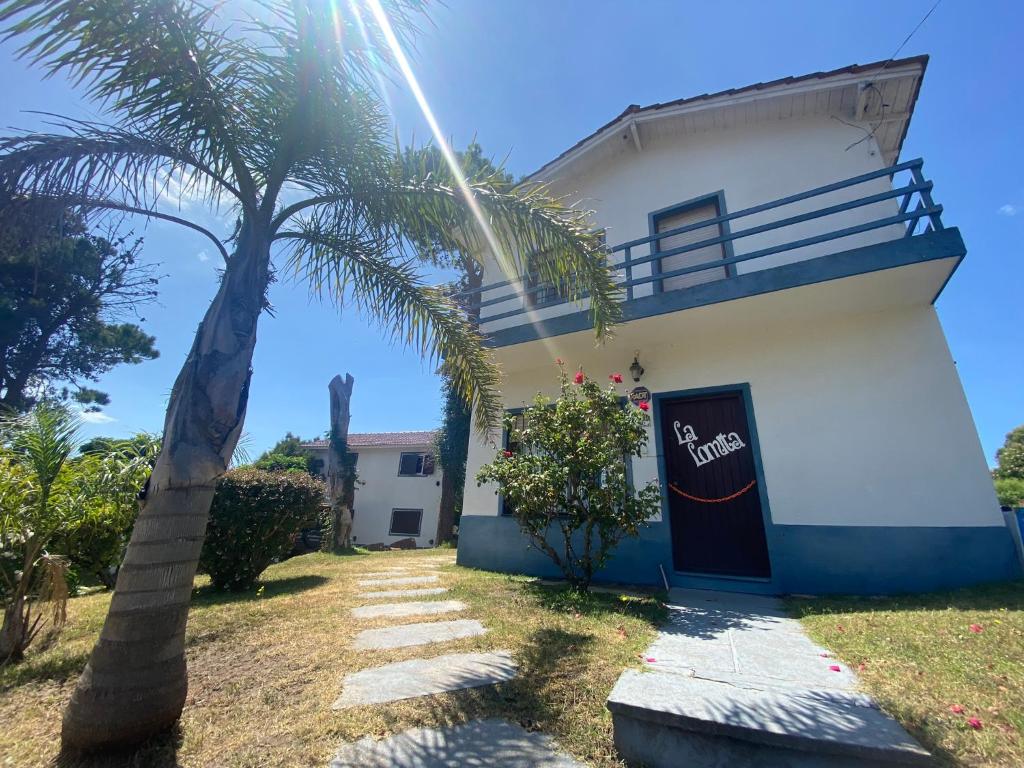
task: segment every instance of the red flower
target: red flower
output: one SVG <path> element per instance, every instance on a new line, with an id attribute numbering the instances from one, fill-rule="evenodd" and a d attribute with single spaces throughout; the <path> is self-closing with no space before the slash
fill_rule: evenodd
<path id="1" fill-rule="evenodd" d="M 649 410 L 649 404 L 645 401 L 641 401 L 637 403 L 637 406 L 640 410 L 645 412 Z"/>
<path id="2" fill-rule="evenodd" d="M 509 450 L 504 450 L 503 453 L 504 457 L 509 458 L 513 457 L 513 452 Z"/>
<path id="3" fill-rule="evenodd" d="M 615 383 L 619 384 L 623 382 L 623 376 L 619 373 L 612 373 L 609 378 Z"/>
<path id="4" fill-rule="evenodd" d="M 840 672 L 842 668 L 838 665 L 831 665 L 830 664 L 829 669 L 834 672 Z"/>
<path id="5" fill-rule="evenodd" d="M 983 726 L 981 720 L 975 717 L 967 718 L 967 722 L 970 727 L 975 730 L 981 730 Z"/>
<path id="6" fill-rule="evenodd" d="M 949 707 L 950 711 L 955 714 L 962 714 L 964 711 L 964 707 L 958 704 L 954 704 Z"/>
<path id="7" fill-rule="evenodd" d="M 983 631 L 983 627 L 978 624 L 971 624 L 968 629 L 973 633 L 980 633 Z"/>
<path id="8" fill-rule="evenodd" d="M 575 384 L 579 385 L 584 382 L 584 373 L 581 371 L 577 371 L 575 375 L 573 380 Z"/>
<path id="9" fill-rule="evenodd" d="M 556 358 L 555 363 L 560 366 L 563 365 L 563 362 L 561 358 Z"/>

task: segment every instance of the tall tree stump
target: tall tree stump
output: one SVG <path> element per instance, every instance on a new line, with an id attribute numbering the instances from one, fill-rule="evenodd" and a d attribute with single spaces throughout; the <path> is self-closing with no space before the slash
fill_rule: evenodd
<path id="1" fill-rule="evenodd" d="M 330 434 L 326 473 L 329 503 L 331 508 L 332 530 L 331 550 L 337 551 L 348 548 L 350 544 L 352 525 L 352 511 L 354 499 L 355 470 L 353 457 L 347 446 L 350 417 L 350 402 L 354 381 L 350 374 L 346 374 L 344 381 L 339 375 L 334 377 L 329 384 L 330 410 Z"/>

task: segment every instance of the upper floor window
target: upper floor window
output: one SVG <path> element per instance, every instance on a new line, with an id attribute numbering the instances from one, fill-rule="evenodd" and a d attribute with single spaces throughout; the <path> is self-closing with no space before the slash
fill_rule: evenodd
<path id="1" fill-rule="evenodd" d="M 527 308 L 535 309 L 565 302 L 570 294 L 571 282 L 563 278 L 556 283 L 546 279 L 542 276 L 546 260 L 551 257 L 546 253 L 542 252 L 530 256 L 527 262 L 527 269 L 524 279 L 525 301 Z M 606 245 L 606 234 L 604 229 L 595 233 L 599 239 L 602 247 Z"/>
<path id="2" fill-rule="evenodd" d="M 727 223 L 716 223 L 690 228 L 704 221 L 721 216 L 724 208 L 723 196 L 719 193 L 658 211 L 651 215 L 652 235 L 687 227 L 685 232 L 670 235 L 655 242 L 655 251 L 660 252 L 671 251 L 721 236 L 728 232 Z M 722 259 L 732 255 L 727 243 L 717 243 L 679 253 L 664 256 L 655 262 L 657 274 L 663 274 L 689 267 Z M 664 278 L 655 282 L 655 291 L 672 291 L 728 277 L 727 267 L 722 266 Z"/>
<path id="3" fill-rule="evenodd" d="M 399 476 L 425 476 L 432 475 L 435 470 L 435 461 L 432 453 L 416 452 L 404 452 L 400 454 L 399 471 Z"/>

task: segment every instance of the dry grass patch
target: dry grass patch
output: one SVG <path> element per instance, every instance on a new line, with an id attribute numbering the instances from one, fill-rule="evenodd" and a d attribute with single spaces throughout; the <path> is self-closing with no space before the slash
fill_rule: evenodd
<path id="1" fill-rule="evenodd" d="M 566 750 L 599 766 L 617 765 L 604 700 L 622 669 L 633 664 L 652 639 L 664 612 L 660 599 L 599 594 L 579 597 L 558 588 L 536 586 L 526 579 L 469 570 L 431 561 L 445 550 L 342 556 L 311 554 L 269 568 L 259 589 L 242 595 L 211 593 L 204 579 L 198 580 L 187 632 L 190 685 L 188 703 L 177 731 L 130 752 L 86 761 L 60 763 L 67 766 L 225 767 L 324 766 L 341 742 L 369 735 L 381 737 L 410 727 L 456 723 L 479 717 L 501 716 L 553 735 Z M 68 628 L 55 644 L 31 652 L 24 663 L 0 671 L 0 766 L 51 766 L 58 753 L 61 712 L 101 625 L 110 595 L 98 594 L 71 600 Z M 497 686 L 341 711 L 330 710 L 346 673 L 391 662 L 455 652 L 510 650 L 521 668 L 517 679 Z M 467 603 L 467 610 L 438 616 L 356 621 L 350 616 L 362 574 L 392 567 L 438 570 L 448 593 L 411 600 L 456 599 Z M 482 636 L 426 646 L 379 651 L 356 651 L 349 646 L 354 635 L 363 629 L 454 618 L 479 619 L 489 631 Z M 374 602 L 398 602 L 397 597 Z"/>
<path id="2" fill-rule="evenodd" d="M 792 599 L 788 605 L 818 641 L 829 648 L 858 673 L 864 687 L 945 765 L 980 766 L 1024 766 L 1024 581 L 935 594 L 878 599 L 852 598 Z M 981 729 L 971 728 L 968 718 L 979 718 Z M 951 707 L 963 707 L 963 712 L 952 712 Z"/>

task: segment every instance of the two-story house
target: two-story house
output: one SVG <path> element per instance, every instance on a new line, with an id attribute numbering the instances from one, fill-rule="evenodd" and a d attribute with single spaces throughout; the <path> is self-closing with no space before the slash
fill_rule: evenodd
<path id="1" fill-rule="evenodd" d="M 352 541 L 357 546 L 390 545 L 402 539 L 413 539 L 418 547 L 435 546 L 441 495 L 441 469 L 435 462 L 434 431 L 409 431 L 382 433 L 349 433 L 347 448 L 356 455 L 357 481 L 354 498 Z M 316 440 L 302 444 L 326 463 L 329 445 L 327 440 Z"/>
<path id="2" fill-rule="evenodd" d="M 553 193 L 583 200 L 606 241 L 622 291 L 624 321 L 609 341 L 596 345 L 586 304 L 566 303 L 558 286 L 502 274 L 492 259 L 479 294 L 482 325 L 504 374 L 502 393 L 507 409 L 522 408 L 539 391 L 557 395 L 555 358 L 602 380 L 613 371 L 635 380 L 634 399 L 648 399 L 652 416 L 647 454 L 631 460 L 635 483 L 659 482 L 663 509 L 638 536 L 621 543 L 601 579 L 656 584 L 683 586 L 779 593 L 875 593 L 922 590 L 1012 577 L 1020 572 L 966 400 L 934 306 L 967 251 L 958 229 L 946 225 L 921 160 L 900 158 L 928 59 L 918 57 L 806 75 L 645 107 L 634 106 L 536 171 L 530 179 L 549 183 Z M 529 544 L 503 510 L 496 488 L 471 481 L 480 466 L 493 459 L 500 436 L 471 442 L 457 561 L 475 567 L 541 574 L 555 574 L 553 565 Z"/>

